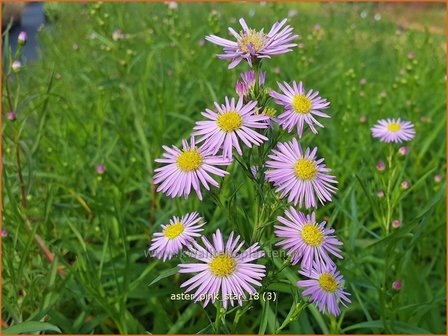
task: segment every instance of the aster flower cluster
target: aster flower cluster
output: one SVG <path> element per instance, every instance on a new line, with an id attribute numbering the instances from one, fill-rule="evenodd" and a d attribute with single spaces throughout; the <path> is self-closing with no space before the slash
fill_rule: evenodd
<path id="1" fill-rule="evenodd" d="M 229 174 L 228 167 L 236 160 L 254 182 L 269 188 L 268 194 L 286 208 L 283 217 L 278 215 L 274 233 L 279 240 L 276 245 L 285 249 L 290 256 L 292 265 L 301 264 L 299 274 L 309 279 L 297 281 L 297 286 L 304 289 L 302 294 L 309 297 L 322 312 L 336 315 L 340 314 L 339 304 L 350 302 L 348 295 L 344 290 L 342 275 L 338 272 L 332 257 L 343 259 L 339 248 L 342 244 L 335 235 L 335 230 L 326 226 L 326 221 L 318 221 L 314 212 L 306 215 L 297 208 L 312 209 L 331 201 L 337 190 L 337 181 L 318 153 L 317 147 L 305 147 L 299 140 L 308 129 L 314 134 L 318 133 L 317 128 L 323 128 L 323 120 L 331 117 L 324 111 L 330 108 L 330 102 L 313 89 L 306 90 L 301 81 L 278 83 L 279 92 L 266 88 L 267 76 L 261 69 L 262 63 L 273 56 L 290 52 L 297 44 L 293 42 L 297 37 L 285 20 L 274 23 L 268 33 L 250 28 L 244 20 L 240 18 L 241 32 L 229 28 L 231 40 L 213 35 L 207 36 L 206 40 L 224 48 L 218 58 L 229 61 L 229 70 L 244 62 L 252 69 L 242 73 L 235 85 L 236 97 L 224 97 L 201 113 L 203 119 L 196 122 L 189 141 L 182 139 L 182 146 L 163 146 L 164 153 L 161 158 L 154 160 L 160 165 L 154 172 L 153 181 L 158 191 L 172 198 L 177 197 L 188 198 L 194 192 L 199 200 L 203 201 L 204 188 L 208 193 L 212 187 L 219 188 L 221 180 Z M 155 234 L 149 249 L 153 257 L 167 261 L 183 251 L 195 262 L 179 264 L 179 273 L 191 273 L 196 274 L 180 286 L 193 293 L 193 300 L 203 302 L 204 306 L 220 297 L 224 309 L 235 304 L 242 305 L 248 294 L 254 294 L 266 276 L 266 266 L 253 262 L 265 256 L 259 243 L 262 239 L 257 222 L 254 227 L 253 243 L 244 252 L 240 252 L 245 243 L 237 233 L 231 232 L 226 241 L 218 229 L 209 241 L 201 232 L 206 229 L 205 220 L 195 212 L 180 217 L 175 216 Z M 290 141 L 280 142 L 280 136 L 289 133 L 293 136 Z M 252 150 L 255 146 L 259 148 L 256 155 Z M 282 110 L 277 117 L 277 109 Z"/>
<path id="2" fill-rule="evenodd" d="M 186 292 L 194 291 L 193 298 L 194 302 L 202 301 L 205 307 L 210 302 L 215 303 L 221 293 L 222 306 L 227 309 L 228 303 L 233 307 L 236 301 L 240 306 L 248 296 L 256 292 L 255 286 L 261 286 L 261 281 L 265 276 L 265 266 L 251 262 L 264 256 L 264 252 L 260 250 L 260 245 L 256 242 L 243 252 L 240 252 L 245 242 L 241 240 L 240 236 L 231 232 L 226 242 L 219 229 L 214 233 L 211 241 L 201 234 L 206 223 L 196 211 L 180 217 L 174 216 L 167 225 L 162 225 L 162 231 L 155 233 L 149 249 L 151 256 L 165 261 L 171 259 L 185 247 L 189 250 L 184 253 L 197 261 L 196 262 L 179 264 L 179 273 L 198 273 L 194 276 L 180 285 L 182 288 L 186 287 Z M 200 239 L 202 244 L 197 243 L 196 239 Z"/>
<path id="3" fill-rule="evenodd" d="M 398 151 L 393 149 L 393 144 L 398 143 L 406 142 L 411 140 L 415 137 L 416 133 L 414 126 L 410 121 L 405 121 L 400 118 L 389 118 L 385 119 L 381 119 L 371 128 L 372 138 L 378 138 L 381 142 L 389 144 L 389 153 L 387 157 L 387 164 L 379 160 L 376 166 L 377 171 L 383 174 L 386 170 L 386 168 L 389 168 L 386 173 L 387 177 L 387 183 L 385 183 L 385 179 L 381 179 L 382 187 L 384 190 L 388 190 L 386 196 L 382 190 L 377 192 L 377 196 L 381 198 L 386 197 L 386 201 L 393 205 L 388 210 L 384 210 L 382 216 L 384 219 L 383 227 L 388 235 L 391 227 L 397 230 L 401 225 L 401 221 L 398 219 L 392 220 L 395 198 L 393 194 L 394 190 L 390 187 L 394 182 L 397 177 L 397 169 L 389 169 L 396 165 L 393 162 L 394 153 L 398 153 L 399 157 L 404 157 L 408 155 L 410 151 L 409 147 L 405 146 L 398 147 Z M 402 191 L 409 189 L 411 185 L 407 179 L 399 183 L 401 192 Z"/>

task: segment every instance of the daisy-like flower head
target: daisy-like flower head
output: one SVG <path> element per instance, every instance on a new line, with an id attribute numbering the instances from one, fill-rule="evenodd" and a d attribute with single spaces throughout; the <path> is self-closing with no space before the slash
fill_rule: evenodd
<path id="1" fill-rule="evenodd" d="M 325 263 L 333 266 L 334 264 L 329 255 L 330 254 L 342 259 L 342 256 L 339 254 L 340 250 L 337 246 L 342 244 L 333 234 L 335 229 L 325 228 L 326 222 L 316 223 L 315 213 L 305 216 L 302 212 L 296 211 L 292 206 L 290 209 L 285 211 L 286 218 L 280 216 L 276 219 L 283 224 L 282 226 L 275 226 L 275 235 L 282 239 L 276 246 L 280 246 L 289 251 L 286 253 L 293 255 L 291 262 L 294 265 L 301 261 L 302 268 L 307 269 L 312 269 L 313 262 L 320 263 Z"/>
<path id="2" fill-rule="evenodd" d="M 344 290 L 343 281 L 343 276 L 336 269 L 335 265 L 327 265 L 319 263 L 315 263 L 312 269 L 299 271 L 299 273 L 309 278 L 309 280 L 302 280 L 297 282 L 297 286 L 305 289 L 302 294 L 304 296 L 311 295 L 310 300 L 316 304 L 320 312 L 326 312 L 335 316 L 338 316 L 341 312 L 339 306 L 339 302 L 346 307 L 346 303 L 350 303 L 351 301 L 348 297 L 350 294 Z"/>
<path id="3" fill-rule="evenodd" d="M 232 60 L 228 67 L 230 69 L 238 65 L 242 60 L 246 60 L 252 68 L 253 61 L 265 58 L 271 58 L 271 56 L 285 53 L 291 51 L 291 48 L 298 44 L 290 43 L 299 36 L 291 34 L 293 29 L 289 26 L 282 27 L 286 24 L 287 19 L 274 23 L 270 31 L 266 34 L 263 30 L 257 31 L 248 27 L 244 19 L 241 18 L 239 21 L 243 29 L 240 33 L 229 27 L 229 31 L 237 41 L 233 41 L 213 35 L 207 36 L 205 40 L 223 47 L 224 53 L 216 55 L 221 59 Z"/>
<path id="4" fill-rule="evenodd" d="M 232 148 L 235 148 L 238 154 L 242 155 L 242 151 L 239 143 L 239 139 L 250 148 L 254 145 L 258 146 L 263 142 L 268 140 L 268 138 L 252 129 L 263 129 L 268 127 L 269 117 L 261 114 L 255 115 L 258 110 L 256 101 L 251 101 L 243 106 L 243 97 L 240 97 L 236 104 L 234 97 L 230 100 L 225 96 L 225 104 L 220 105 L 215 102 L 216 112 L 208 109 L 201 114 L 209 120 L 196 122 L 193 134 L 195 136 L 201 136 L 197 142 L 205 141 L 203 147 L 211 150 L 211 154 L 215 154 L 222 148 L 224 158 L 232 158 Z"/>
<path id="5" fill-rule="evenodd" d="M 282 93 L 279 93 L 272 90 L 270 94 L 277 104 L 284 106 L 284 112 L 278 117 L 280 126 L 290 132 L 296 127 L 300 139 L 303 133 L 304 125 L 306 123 L 314 134 L 318 133 L 315 126 L 324 127 L 320 122 L 316 120 L 315 116 L 326 118 L 330 118 L 331 117 L 327 114 L 320 111 L 329 108 L 330 103 L 325 99 L 320 97 L 318 91 L 310 90 L 306 92 L 301 82 L 298 85 L 294 80 L 291 85 L 285 82 L 283 84 L 277 83 Z"/>
<path id="6" fill-rule="evenodd" d="M 233 231 L 225 244 L 221 233 L 218 229 L 213 235 L 213 239 L 210 243 L 203 235 L 202 240 L 205 248 L 195 242 L 190 250 L 187 254 L 201 262 L 197 263 L 180 264 L 180 273 L 198 273 L 181 285 L 181 287 L 186 287 L 186 293 L 196 289 L 193 297 L 195 301 L 203 300 L 206 307 L 210 300 L 213 304 L 220 294 L 223 303 L 223 307 L 226 308 L 229 301 L 232 306 L 234 305 L 234 298 L 241 305 L 246 296 L 246 292 L 252 294 L 257 291 L 253 286 L 261 286 L 260 282 L 265 275 L 265 266 L 257 264 L 251 262 L 262 257 L 265 254 L 260 250 L 260 246 L 256 242 L 243 253 L 238 253 L 245 241 L 240 241 L 240 236 L 234 237 Z"/>
<path id="7" fill-rule="evenodd" d="M 411 122 L 407 121 L 401 121 L 400 118 L 396 119 L 388 119 L 380 119 L 375 126 L 371 128 L 372 134 L 373 137 L 380 138 L 381 141 L 386 143 L 395 142 L 409 141 L 415 137 L 415 131 L 414 126 Z"/>
<path id="8" fill-rule="evenodd" d="M 149 250 L 154 257 L 158 259 L 169 260 L 185 246 L 189 246 L 193 242 L 195 237 L 200 237 L 202 229 L 206 222 L 199 215 L 196 211 L 185 215 L 180 218 L 175 216 L 170 219 L 170 223 L 166 225 L 162 225 L 162 232 L 155 233 Z"/>
<path id="9" fill-rule="evenodd" d="M 191 136 L 190 144 L 185 140 L 182 141 L 183 148 L 182 150 L 173 145 L 171 149 L 167 146 L 162 146 L 165 151 L 162 158 L 154 160 L 157 162 L 166 164 L 165 166 L 155 169 L 154 184 L 159 185 L 156 192 L 162 192 L 171 197 L 188 197 L 193 188 L 200 200 L 202 200 L 201 185 L 205 187 L 206 190 L 210 190 L 209 184 L 216 187 L 220 186 L 209 174 L 213 174 L 222 177 L 229 173 L 214 166 L 226 166 L 231 164 L 231 160 L 219 156 L 215 156 L 208 151 L 201 148 L 197 148 L 195 144 L 195 139 Z"/>
<path id="10" fill-rule="evenodd" d="M 282 198 L 289 194 L 287 201 L 300 206 L 304 203 L 306 208 L 317 207 L 316 195 L 321 204 L 332 200 L 331 195 L 338 189 L 333 185 L 337 183 L 334 176 L 328 175 L 331 169 L 326 167 L 323 163 L 324 159 L 316 159 L 317 147 L 312 150 L 308 147 L 304 153 L 301 147 L 297 140 L 294 137 L 291 142 L 278 143 L 277 149 L 273 149 L 269 156 L 270 160 L 265 163 L 268 169 L 265 173 L 267 180 L 272 183 L 277 187 L 276 192 L 281 192 L 280 198 Z"/>

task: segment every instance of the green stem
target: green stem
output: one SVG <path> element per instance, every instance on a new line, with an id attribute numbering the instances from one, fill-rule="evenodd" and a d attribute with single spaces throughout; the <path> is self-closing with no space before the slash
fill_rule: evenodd
<path id="1" fill-rule="evenodd" d="M 267 278 L 262 286 L 259 290 L 259 293 L 263 293 L 274 280 L 276 279 L 277 275 L 290 265 L 292 257 L 292 255 L 290 255 L 284 262 L 280 268 L 276 271 L 271 274 L 269 278 Z M 234 320 L 232 329 L 235 331 L 238 324 L 241 316 L 253 306 L 254 300 L 250 300 L 245 307 L 240 310 L 237 310 Z"/>
<path id="2" fill-rule="evenodd" d="M 215 319 L 214 328 L 215 333 L 219 333 L 219 331 L 221 320 L 221 311 L 219 301 L 217 301 L 216 308 L 216 315 Z"/>
<path id="3" fill-rule="evenodd" d="M 5 79 L 4 82 L 5 86 L 7 102 L 8 102 L 9 110 L 12 112 L 14 112 L 13 106 L 12 102 L 11 97 L 9 86 L 9 75 L 5 76 L 4 75 Z"/>
<path id="4" fill-rule="evenodd" d="M 258 61 L 254 64 L 255 80 L 255 96 L 258 97 L 259 95 L 260 86 L 259 79 L 259 74 L 261 67 L 261 62 L 258 62 Z"/>
<path id="5" fill-rule="evenodd" d="M 391 222 L 392 218 L 392 194 L 391 196 L 392 183 L 394 179 L 396 170 L 396 168 L 392 169 L 393 150 L 392 146 L 389 146 L 389 153 L 387 158 L 388 166 L 388 177 L 386 193 L 386 204 L 387 208 L 386 215 L 386 221 L 385 226 L 386 230 L 386 234 L 389 235 Z"/>
<path id="6" fill-rule="evenodd" d="M 333 334 L 338 334 L 338 329 L 336 319 L 333 315 L 330 314 L 330 333 Z"/>

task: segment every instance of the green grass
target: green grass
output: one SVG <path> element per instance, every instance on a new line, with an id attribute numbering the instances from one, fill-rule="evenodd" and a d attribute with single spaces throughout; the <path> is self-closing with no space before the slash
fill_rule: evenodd
<path id="1" fill-rule="evenodd" d="M 445 163 L 446 159 L 445 36 L 409 30 L 396 34 L 397 25 L 388 19 L 374 21 L 375 6 L 371 4 L 214 4 L 180 4 L 178 10 L 169 10 L 165 4 L 52 4 L 47 13 L 54 22 L 39 33 L 42 50 L 40 60 L 26 63 L 20 75 L 8 77 L 9 94 L 3 77 L 2 172 L 3 226 L 10 234 L 2 239 L 2 319 L 9 332 L 119 333 L 274 333 L 445 333 L 446 291 Z M 249 239 L 258 210 L 254 201 L 257 192 L 238 164 L 232 165 L 219 193 L 207 194 L 201 203 L 195 198 L 173 200 L 155 192 L 151 178 L 163 145 L 179 145 L 182 138 L 187 138 L 201 111 L 228 95 L 234 95 L 234 83 L 246 64 L 229 71 L 226 63 L 215 58 L 220 48 L 208 43 L 201 47 L 198 42 L 208 34 L 226 35 L 227 26 L 238 27 L 234 20 L 242 17 L 259 29 L 287 16 L 289 9 L 298 8 L 298 15 L 289 20 L 305 46 L 263 63 L 268 85 L 276 89 L 276 81 L 303 80 L 306 86 L 316 89 L 331 102 L 330 118 L 316 137 L 308 134 L 300 141 L 305 145 L 316 145 L 339 181 L 339 191 L 333 202 L 317 210 L 320 218 L 326 216 L 344 244 L 344 259 L 338 263 L 353 301 L 339 318 L 331 319 L 306 303 L 295 284 L 299 278 L 297 265 L 282 269 L 282 257 L 263 259 L 274 279 L 265 290 L 276 295 L 276 301 L 258 300 L 239 309 L 229 310 L 217 330 L 215 307 L 170 300 L 171 293 L 183 293 L 179 286 L 188 276 L 174 273 L 180 258 L 165 262 L 147 258 L 145 252 L 153 233 L 172 216 L 196 210 L 207 219 L 206 236 L 220 228 L 226 235 L 233 229 Z M 399 146 L 384 144 L 370 137 L 370 127 L 382 117 L 400 117 L 414 122 L 418 136 L 408 144 L 411 153 L 403 160 L 394 154 L 393 166 L 378 174 L 375 162 L 386 159 L 390 149 L 395 153 Z M 261 243 L 266 251 L 274 250 L 270 224 L 266 229 Z M 55 257 L 50 263 L 36 241 L 37 234 Z M 119 27 L 128 37 L 115 43 L 111 33 Z M 403 223 L 400 229 L 385 230 L 388 223 L 398 217 Z M 390 182 L 389 191 L 382 200 L 375 193 Z M 5 112 L 15 110 L 18 117 L 14 123 L 6 120 Z M 396 278 L 402 280 L 403 288 L 395 292 L 391 285 Z M 407 178 L 413 187 L 406 191 L 400 190 L 400 183 Z M 106 174 L 99 176 L 94 168 L 101 163 L 106 166 Z M 436 7 L 427 17 L 439 17 L 444 7 Z M 3 73 L 8 73 L 9 55 L 4 52 Z M 436 174 L 444 176 L 441 184 L 433 181 Z M 415 59 L 407 59 L 408 51 L 415 51 Z M 273 212 L 271 220 L 282 213 L 281 209 Z M 367 116 L 367 123 L 359 122 L 361 114 Z M 367 19 L 360 18 L 361 11 L 368 11 Z"/>

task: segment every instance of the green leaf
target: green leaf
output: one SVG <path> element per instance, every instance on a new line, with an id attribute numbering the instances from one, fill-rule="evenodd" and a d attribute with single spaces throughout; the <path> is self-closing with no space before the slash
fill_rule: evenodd
<path id="1" fill-rule="evenodd" d="M 180 268 L 177 266 L 173 268 L 168 270 L 163 271 L 160 275 L 155 278 L 148 286 L 150 286 L 156 283 L 165 278 L 173 275 L 177 273 L 179 273 L 178 272 Z"/>
<path id="2" fill-rule="evenodd" d="M 168 334 L 175 334 L 182 330 L 182 329 L 187 322 L 193 317 L 199 307 L 197 304 L 193 303 L 194 304 L 190 304 L 186 310 L 182 312 L 182 313 L 172 327 L 169 329 Z"/>
<path id="3" fill-rule="evenodd" d="M 394 322 L 387 322 L 388 325 L 393 328 L 399 333 L 412 334 L 430 334 L 432 333 L 426 330 L 409 324 L 404 322 L 392 321 Z M 350 326 L 342 330 L 344 333 L 351 330 L 364 329 L 371 329 L 376 328 L 381 329 L 385 329 L 384 321 L 379 320 L 373 320 L 375 321 L 370 321 L 358 323 Z"/>
<path id="4" fill-rule="evenodd" d="M 3 330 L 4 335 L 5 334 L 28 334 L 36 332 L 50 331 L 59 333 L 63 332 L 56 326 L 52 324 L 44 322 L 34 321 L 26 321 L 21 323 L 20 323 Z"/>

